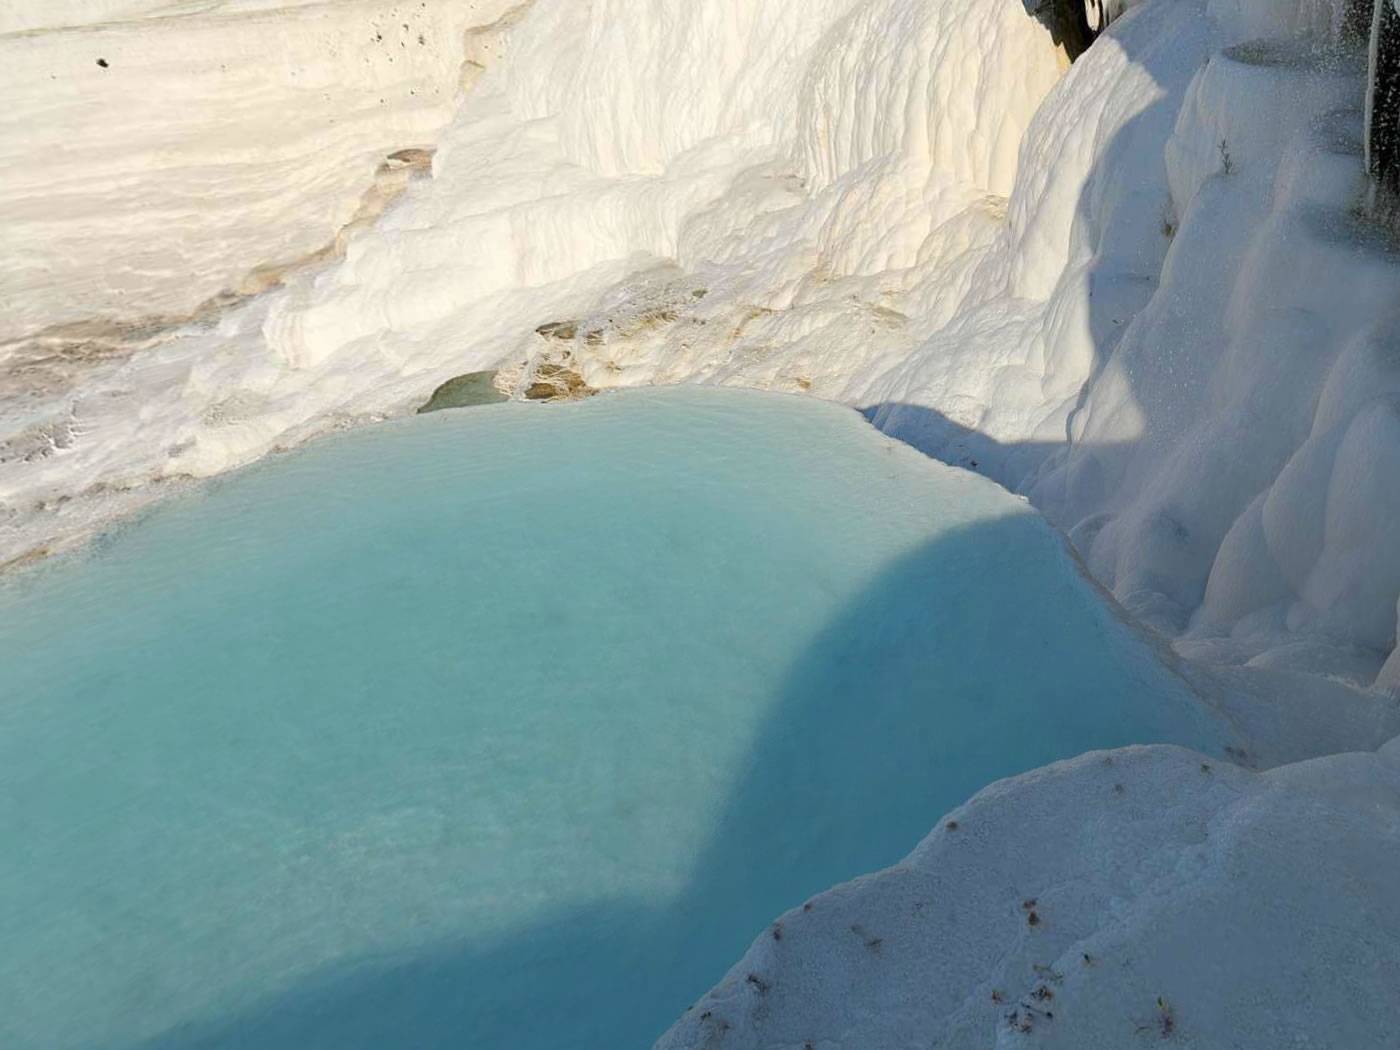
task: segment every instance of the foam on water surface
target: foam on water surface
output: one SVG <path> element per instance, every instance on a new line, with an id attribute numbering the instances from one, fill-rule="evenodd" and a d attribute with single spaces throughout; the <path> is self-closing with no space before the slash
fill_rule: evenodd
<path id="1" fill-rule="evenodd" d="M 74 556 L 8 581 L 0 594 L 0 1038 L 6 1048 L 200 1048 L 645 1046 L 716 979 L 770 918 L 833 883 L 898 860 L 942 814 L 988 781 L 1094 748 L 1163 740 L 1217 750 L 1227 733 L 1134 630 L 1119 622 L 1036 513 L 987 480 L 927 460 L 836 405 L 754 392 L 696 388 L 628 392 L 550 408 L 511 404 L 424 416 L 332 438 L 181 496 Z"/>

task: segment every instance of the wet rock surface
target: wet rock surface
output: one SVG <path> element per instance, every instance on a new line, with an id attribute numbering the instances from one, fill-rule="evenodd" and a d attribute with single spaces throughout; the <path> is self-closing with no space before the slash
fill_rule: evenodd
<path id="1" fill-rule="evenodd" d="M 471 407 L 508 401 L 508 397 L 495 387 L 494 380 L 497 373 L 493 371 L 477 371 L 463 374 L 452 378 L 437 387 L 428 401 L 417 410 L 419 415 L 448 409 Z"/>

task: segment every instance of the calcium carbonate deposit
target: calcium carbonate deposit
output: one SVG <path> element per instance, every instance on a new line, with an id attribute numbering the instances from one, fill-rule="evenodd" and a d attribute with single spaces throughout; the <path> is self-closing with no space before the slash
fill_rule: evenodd
<path id="1" fill-rule="evenodd" d="M 618 387 L 694 384 L 753 387 L 840 402 L 920 452 L 1001 483 L 1063 531 L 1092 580 L 1181 659 L 1180 673 L 1239 730 L 1226 754 L 1153 749 L 1092 755 L 986 788 L 945 821 L 928 820 L 875 868 L 929 837 L 899 866 L 810 902 L 776 892 L 742 962 L 664 1038 L 666 1047 L 1126 1047 L 1163 1041 L 1203 1047 L 1388 1047 L 1400 1029 L 1400 921 L 1391 884 L 1400 864 L 1399 729 L 1400 233 L 1362 171 L 1369 5 L 1342 0 L 1134 0 L 1072 65 L 1035 0 L 342 0 L 15 0 L 0 15 L 0 562 L 29 561 L 71 545 L 155 498 L 321 435 L 455 402 L 573 400 Z M 1002 659 L 1042 665 L 1033 639 L 1001 640 Z M 1020 764 L 960 786 L 959 800 Z"/>

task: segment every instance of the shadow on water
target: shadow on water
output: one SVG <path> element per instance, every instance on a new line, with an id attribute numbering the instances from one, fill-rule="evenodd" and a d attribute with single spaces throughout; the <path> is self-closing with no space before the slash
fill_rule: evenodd
<path id="1" fill-rule="evenodd" d="M 1063 457 L 1066 445 L 1063 441 L 1031 441 L 1004 443 L 982 432 L 958 423 L 933 407 L 907 402 L 882 402 L 859 409 L 863 416 L 876 428 L 932 458 L 988 476 L 1015 490 L 1017 480 L 1032 476 L 1049 463 L 1057 462 Z"/>
<path id="2" fill-rule="evenodd" d="M 992 780 L 1093 748 L 1164 739 L 1209 745 L 1209 732 L 1169 698 L 1186 693 L 1095 597 L 1065 555 L 1059 537 L 1029 514 L 1013 514 L 946 533 L 890 565 L 825 627 L 791 668 L 726 799 L 715 800 L 719 817 L 682 893 L 663 903 L 618 899 L 548 915 L 495 941 L 446 944 L 404 957 L 362 960 L 304 979 L 278 996 L 173 1030 L 140 1045 L 145 1050 L 445 1048 L 646 1047 L 722 974 L 774 917 L 833 884 L 900 860 L 943 814 Z"/>

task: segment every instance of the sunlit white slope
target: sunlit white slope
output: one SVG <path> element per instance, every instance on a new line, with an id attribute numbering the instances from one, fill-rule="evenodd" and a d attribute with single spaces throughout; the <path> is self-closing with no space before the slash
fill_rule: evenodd
<path id="1" fill-rule="evenodd" d="M 302 0 L 238 0 L 193 4 L 143 0 L 53 4 L 46 0 L 22 0 L 0 11 L 0 79 L 6 103 L 0 115 L 0 299 L 0 341 L 65 322 L 187 314 L 212 295 L 233 288 L 256 266 L 288 263 L 321 247 L 352 217 L 386 152 L 430 144 L 454 111 L 471 29 L 496 23 L 519 0 L 428 0 L 312 2 Z"/>
<path id="2" fill-rule="evenodd" d="M 1384 874 L 1400 865 L 1400 754 L 1393 743 L 1378 754 L 1339 755 L 1257 774 L 1166 746 L 1094 753 L 991 786 L 951 813 L 901 865 L 829 891 L 775 920 L 716 989 L 689 1010 L 657 1047 L 667 1050 L 857 1046 L 871 1050 L 915 1046 L 1113 1050 L 1141 1046 L 1358 1048 L 1389 1045 L 1400 1019 L 1400 908 Z"/>

